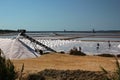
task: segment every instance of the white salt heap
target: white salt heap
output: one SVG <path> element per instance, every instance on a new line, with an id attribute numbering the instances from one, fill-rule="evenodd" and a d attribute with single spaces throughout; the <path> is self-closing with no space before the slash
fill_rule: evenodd
<path id="1" fill-rule="evenodd" d="M 35 53 L 33 49 L 32 49 L 28 46 L 18 39 L 0 39 L 0 47 L 4 53 L 4 54 L 7 58 L 14 59 L 19 59 L 30 58 L 34 58 L 39 55 L 36 54 L 38 53 Z"/>
<path id="2" fill-rule="evenodd" d="M 120 48 L 120 44 L 119 43 L 118 48 Z"/>
<path id="3" fill-rule="evenodd" d="M 62 51 L 67 52 L 69 52 L 71 48 L 72 50 L 73 47 L 77 47 L 79 49 L 80 46 L 82 48 L 82 52 L 83 52 L 89 55 L 106 54 L 116 54 L 114 55 L 120 54 L 120 48 L 118 46 L 120 43 L 120 42 L 110 42 L 111 46 L 112 47 L 109 47 L 108 42 L 102 42 L 98 41 L 94 42 L 87 41 L 73 40 L 42 40 L 38 39 L 38 41 L 57 51 L 58 52 Z M 24 43 L 28 45 L 32 48 L 34 48 L 33 44 L 29 41 L 25 39 L 22 39 L 23 42 L 26 42 Z M 97 45 L 98 42 L 100 45 L 98 50 L 96 49 Z M 37 49 L 38 48 L 43 50 L 43 48 L 37 45 Z"/>
<path id="4" fill-rule="evenodd" d="M 102 53 L 107 54 L 120 54 L 120 42 L 111 42 L 111 46 L 109 49 L 108 42 L 91 42 L 87 41 L 73 40 L 46 40 L 36 39 L 40 42 L 53 49 L 57 51 L 58 52 L 62 51 L 67 52 L 69 52 L 73 47 L 77 47 L 77 48 L 81 47 L 82 51 L 83 52 L 89 55 L 102 54 Z M 41 56 L 35 52 L 34 49 L 35 47 L 39 49 L 46 50 L 42 47 L 40 47 L 40 46 L 30 42 L 29 40 L 25 39 L 6 39 L 8 38 L 4 39 L 0 38 L 0 47 L 3 51 L 5 56 L 8 58 L 13 59 L 17 59 L 32 58 L 36 58 L 36 56 Z M 99 43 L 100 44 L 99 49 L 100 50 L 96 50 L 97 43 Z"/>

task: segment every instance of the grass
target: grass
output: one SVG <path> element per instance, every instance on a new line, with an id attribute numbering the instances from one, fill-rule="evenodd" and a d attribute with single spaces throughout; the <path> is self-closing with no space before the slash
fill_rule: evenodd
<path id="1" fill-rule="evenodd" d="M 114 73 L 115 74 L 113 74 L 106 76 L 104 80 L 120 80 L 120 65 L 118 61 L 117 57 L 115 57 L 116 63 L 116 69 Z M 105 69 L 102 67 L 101 66 L 102 71 L 106 74 L 110 74 L 110 72 Z"/>
<path id="2" fill-rule="evenodd" d="M 6 59 L 6 57 L 3 57 L 4 55 L 3 51 L 0 49 L 0 80 L 17 80 L 15 79 L 20 80 L 22 80 L 22 73 L 24 69 L 24 63 L 22 66 L 20 73 L 19 73 L 15 70 L 15 66 L 13 64 L 10 59 Z"/>
<path id="3" fill-rule="evenodd" d="M 37 73 L 28 75 L 26 79 L 24 80 L 103 80 L 105 76 L 103 72 L 97 71 L 99 72 L 90 71 L 76 70 L 60 70 L 50 69 L 46 69 Z"/>
<path id="4" fill-rule="evenodd" d="M 15 80 L 17 78 L 17 74 L 15 70 L 15 68 L 13 64 L 10 60 L 5 58 L 6 57 L 3 57 L 0 55 L 0 80 Z M 3 53 L 2 50 L 0 48 L 0 54 L 4 54 Z"/>

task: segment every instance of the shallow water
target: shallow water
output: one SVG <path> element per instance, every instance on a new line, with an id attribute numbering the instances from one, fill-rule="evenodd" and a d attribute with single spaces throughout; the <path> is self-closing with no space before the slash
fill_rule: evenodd
<path id="1" fill-rule="evenodd" d="M 120 41 L 120 38 L 101 38 L 103 37 L 99 38 L 93 38 L 95 37 L 91 38 L 93 37 L 90 37 L 86 38 L 78 38 L 74 40 L 88 40 L 93 41 L 91 40 L 96 41 Z"/>

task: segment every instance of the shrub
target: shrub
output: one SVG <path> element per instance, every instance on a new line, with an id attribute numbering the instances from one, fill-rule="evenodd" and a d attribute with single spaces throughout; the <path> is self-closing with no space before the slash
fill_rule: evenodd
<path id="1" fill-rule="evenodd" d="M 114 57 L 114 55 L 112 54 L 100 54 L 96 56 L 108 57 Z"/>
<path id="2" fill-rule="evenodd" d="M 70 50 L 70 55 L 76 55 L 85 56 L 86 54 L 82 52 L 80 51 L 82 50 L 78 50 L 75 46 L 74 48 Z"/>
<path id="3" fill-rule="evenodd" d="M 29 74 L 29 75 L 26 80 L 45 80 L 45 78 L 44 77 L 37 74 Z"/>
<path id="4" fill-rule="evenodd" d="M 65 54 L 65 52 L 63 51 L 61 51 L 58 53 Z"/>
<path id="5" fill-rule="evenodd" d="M 105 77 L 103 72 L 97 71 L 99 72 L 90 71 L 76 70 L 60 70 L 50 69 L 46 69 L 44 70 L 39 72 L 35 74 L 28 75 L 26 79 L 24 80 L 103 80 L 104 78 Z"/>
<path id="6" fill-rule="evenodd" d="M 10 60 L 5 58 L 6 57 L 3 57 L 0 55 L 0 80 L 15 80 L 17 75 L 16 71 L 15 73 L 15 68 L 13 64 Z M 2 54 L 3 54 L 1 50 L 0 49 L 0 54 Z"/>
<path id="7" fill-rule="evenodd" d="M 118 54 L 117 57 L 120 57 L 120 54 Z"/>

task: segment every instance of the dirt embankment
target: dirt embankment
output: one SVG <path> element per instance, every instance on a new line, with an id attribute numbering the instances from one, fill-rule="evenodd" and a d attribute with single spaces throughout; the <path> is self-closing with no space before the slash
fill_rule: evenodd
<path id="1" fill-rule="evenodd" d="M 46 69 L 50 69 L 65 70 L 76 70 L 78 69 L 88 71 L 101 71 L 101 67 L 100 69 L 101 66 L 108 70 L 109 71 L 114 71 L 115 69 L 115 59 L 113 58 L 104 57 L 92 56 L 77 56 L 65 54 L 61 54 L 53 53 L 54 54 L 49 54 L 43 55 L 37 58 L 30 59 L 18 60 L 13 60 L 13 62 L 17 70 L 20 70 L 23 63 L 24 65 L 24 72 L 27 73 L 25 72 L 30 73 L 34 73 L 35 71 L 35 73 Z"/>
<path id="2" fill-rule="evenodd" d="M 17 71 L 20 71 L 22 64 L 24 64 L 24 68 L 23 77 L 24 80 L 39 80 L 37 79 L 46 80 L 103 80 L 105 77 L 107 75 L 102 72 L 100 67 L 104 67 L 106 70 L 110 71 L 114 71 L 115 69 L 115 59 L 112 57 L 107 57 L 91 56 L 77 56 L 65 54 L 61 54 L 53 53 L 52 54 L 48 54 L 40 56 L 41 57 L 31 59 L 15 60 L 11 61 L 13 62 L 15 66 Z"/>

